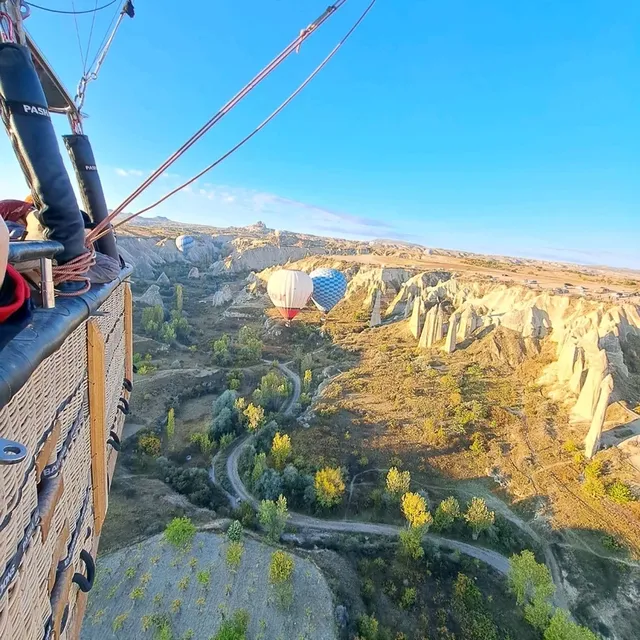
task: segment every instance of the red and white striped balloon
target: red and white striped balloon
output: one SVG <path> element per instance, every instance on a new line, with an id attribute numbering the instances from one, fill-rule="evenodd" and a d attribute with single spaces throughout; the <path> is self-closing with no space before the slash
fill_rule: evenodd
<path id="1" fill-rule="evenodd" d="M 281 269 L 273 273 L 269 279 L 267 286 L 267 292 L 274 305 L 286 320 L 291 320 L 298 314 L 301 309 L 305 307 L 313 292 L 313 283 L 309 275 L 301 271 Z"/>

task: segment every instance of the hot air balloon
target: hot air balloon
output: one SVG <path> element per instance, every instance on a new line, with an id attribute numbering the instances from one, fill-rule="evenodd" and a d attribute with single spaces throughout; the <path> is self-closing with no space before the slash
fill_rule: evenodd
<path id="1" fill-rule="evenodd" d="M 347 285 L 347 281 L 343 273 L 335 269 L 321 268 L 313 271 L 310 275 L 313 285 L 313 290 L 312 299 L 316 307 L 323 313 L 328 313 L 343 297 L 346 291 Z"/>
<path id="2" fill-rule="evenodd" d="M 181 235 L 176 238 L 175 242 L 177 249 L 182 252 L 187 253 L 195 244 L 194 238 L 188 235 Z"/>
<path id="3" fill-rule="evenodd" d="M 302 308 L 304 308 L 313 292 L 313 283 L 309 275 L 301 271 L 281 269 L 273 273 L 269 279 L 267 287 L 267 291 L 274 305 L 285 319 L 289 321 L 295 317 Z"/>

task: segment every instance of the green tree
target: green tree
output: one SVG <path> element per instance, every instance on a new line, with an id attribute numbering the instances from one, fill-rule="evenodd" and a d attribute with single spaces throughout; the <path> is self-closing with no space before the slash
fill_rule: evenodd
<path id="1" fill-rule="evenodd" d="M 411 476 L 409 471 L 399 471 L 397 467 L 391 467 L 388 472 L 386 478 L 386 486 L 387 490 L 391 495 L 398 496 L 403 494 L 409 491 Z"/>
<path id="2" fill-rule="evenodd" d="M 291 580 L 294 569 L 294 561 L 292 555 L 280 550 L 278 550 L 272 553 L 269 572 L 269 579 L 272 584 L 277 584 Z"/>
<path id="3" fill-rule="evenodd" d="M 545 565 L 537 562 L 533 553 L 526 549 L 520 554 L 515 554 L 510 559 L 510 568 L 508 576 L 510 587 L 516 597 L 517 604 L 524 605 L 526 620 L 538 629 L 545 629 L 552 611 L 551 601 L 555 588 L 550 571 Z"/>
<path id="4" fill-rule="evenodd" d="M 464 518 L 472 529 L 472 536 L 474 540 L 478 539 L 480 533 L 490 528 L 493 524 L 495 520 L 495 513 L 489 510 L 484 499 L 477 497 L 473 497 L 464 515 Z"/>
<path id="5" fill-rule="evenodd" d="M 206 433 L 198 432 L 194 432 L 190 438 L 190 442 L 197 445 L 200 450 L 202 454 L 207 455 L 211 454 L 215 446 L 215 442 L 211 440 L 210 435 Z"/>
<path id="6" fill-rule="evenodd" d="M 425 532 L 423 527 L 411 527 L 401 531 L 399 537 L 399 550 L 401 555 L 412 560 L 419 560 L 424 557 L 424 550 L 422 546 L 422 540 Z"/>
<path id="7" fill-rule="evenodd" d="M 274 542 L 278 541 L 284 531 L 289 516 L 286 498 L 281 494 L 276 501 L 268 500 L 263 500 L 260 505 L 258 515 L 261 526 L 265 528 L 268 538 Z"/>
<path id="8" fill-rule="evenodd" d="M 255 330 L 247 326 L 243 326 L 238 333 L 238 348 L 240 353 L 240 357 L 246 362 L 253 362 L 261 360 L 262 354 L 263 344 Z"/>
<path id="9" fill-rule="evenodd" d="M 241 609 L 234 612 L 232 616 L 228 619 L 223 621 L 213 640 L 246 640 L 250 617 L 248 611 Z"/>
<path id="10" fill-rule="evenodd" d="M 195 526 L 188 517 L 181 517 L 175 518 L 169 522 L 164 531 L 164 537 L 168 543 L 177 548 L 183 550 L 189 549 L 197 530 Z"/>
<path id="11" fill-rule="evenodd" d="M 303 388 L 304 392 L 309 392 L 312 383 L 313 375 L 311 370 L 309 369 L 308 369 L 304 371 L 303 380 Z"/>
<path id="12" fill-rule="evenodd" d="M 169 442 L 173 439 L 175 432 L 175 412 L 173 406 L 168 410 L 166 428 L 167 438 Z"/>
<path id="13" fill-rule="evenodd" d="M 226 366 L 231 363 L 232 359 L 230 350 L 231 344 L 231 339 L 227 334 L 223 334 L 220 338 L 211 342 L 211 346 L 213 359 L 213 362 L 221 366 Z"/>
<path id="14" fill-rule="evenodd" d="M 364 615 L 360 617 L 358 624 L 358 631 L 363 640 L 378 640 L 379 636 L 379 624 L 377 619 L 373 616 Z"/>
<path id="15" fill-rule="evenodd" d="M 271 559 L 269 573 L 269 579 L 274 589 L 279 605 L 285 607 L 289 607 L 293 599 L 293 590 L 292 579 L 294 568 L 294 561 L 291 555 L 283 551 L 278 550 L 273 553 Z"/>
<path id="16" fill-rule="evenodd" d="M 549 625 L 544 633 L 544 640 L 598 640 L 598 636 L 587 628 L 579 625 L 571 621 L 566 611 L 557 608 L 554 614 L 550 621 Z"/>
<path id="17" fill-rule="evenodd" d="M 434 517 L 434 526 L 437 530 L 442 531 L 451 527 L 460 516 L 460 508 L 458 500 L 455 497 L 451 496 L 441 502 L 436 509 Z"/>
<path id="18" fill-rule="evenodd" d="M 178 314 L 182 314 L 183 308 L 183 286 L 180 284 L 176 284 L 175 289 L 175 307 Z"/>
<path id="19" fill-rule="evenodd" d="M 251 402 L 243 412 L 243 414 L 247 420 L 247 426 L 250 431 L 257 431 L 263 426 L 265 418 L 265 411 L 261 406 L 257 406 L 252 403 Z"/>
<path id="20" fill-rule="evenodd" d="M 255 454 L 253 466 L 251 476 L 251 484 L 253 488 L 267 468 L 266 454 L 263 452 Z"/>
<path id="21" fill-rule="evenodd" d="M 273 458 L 276 469 L 283 470 L 287 460 L 291 454 L 291 440 L 289 435 L 276 432 L 272 441 L 271 454 Z"/>
<path id="22" fill-rule="evenodd" d="M 155 305 L 153 306 L 144 308 L 142 314 L 142 320 L 141 322 L 143 330 L 146 334 L 152 337 L 157 337 L 161 330 L 164 320 L 164 311 L 161 305 Z"/>
<path id="23" fill-rule="evenodd" d="M 234 520 L 230 525 L 227 531 L 227 537 L 229 541 L 236 542 L 241 542 L 243 537 L 243 533 L 244 533 L 242 525 L 238 520 Z"/>
<path id="24" fill-rule="evenodd" d="M 426 507 L 425 500 L 418 493 L 406 492 L 401 499 L 401 509 L 404 516 L 408 523 L 409 527 L 419 527 L 426 531 L 432 522 L 432 517 Z"/>
<path id="25" fill-rule="evenodd" d="M 495 623 L 486 610 L 483 596 L 473 580 L 463 573 L 459 573 L 454 584 L 452 601 L 454 614 L 461 627 L 461 638 L 472 640 L 498 640 L 498 633 Z"/>
<path id="26" fill-rule="evenodd" d="M 338 504 L 342 499 L 345 489 L 345 485 L 342 476 L 342 472 L 340 468 L 325 467 L 316 472 L 314 480 L 317 501 L 323 508 L 330 508 Z"/>
<path id="27" fill-rule="evenodd" d="M 271 371 L 262 377 L 259 387 L 254 391 L 253 395 L 254 401 L 262 406 L 266 410 L 276 411 L 287 397 L 290 393 L 290 385 L 287 379 L 281 375 L 276 371 Z"/>

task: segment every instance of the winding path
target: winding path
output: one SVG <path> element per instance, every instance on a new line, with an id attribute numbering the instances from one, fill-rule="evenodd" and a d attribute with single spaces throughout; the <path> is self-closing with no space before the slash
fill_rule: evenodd
<path id="1" fill-rule="evenodd" d="M 300 514 L 291 511 L 289 523 L 300 528 L 327 531 L 358 533 L 375 535 L 398 536 L 402 528 L 393 525 L 343 520 L 326 520 Z M 465 543 L 457 540 L 452 540 L 433 534 L 427 534 L 426 538 L 438 546 L 458 551 L 487 563 L 501 573 L 506 574 L 509 570 L 509 561 L 507 557 L 495 551 Z M 226 472 L 234 491 L 241 500 L 247 502 L 256 508 L 260 507 L 259 502 L 245 487 L 240 477 L 238 469 L 238 460 L 243 450 L 250 442 L 250 436 L 247 436 L 238 443 L 227 459 Z"/>

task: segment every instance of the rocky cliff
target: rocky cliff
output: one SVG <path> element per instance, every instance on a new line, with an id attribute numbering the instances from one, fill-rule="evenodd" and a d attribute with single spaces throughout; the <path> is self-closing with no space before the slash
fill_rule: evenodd
<path id="1" fill-rule="evenodd" d="M 466 346 L 470 338 L 483 328 L 495 329 L 499 327 L 518 333 L 523 339 L 536 341 L 547 338 L 553 342 L 556 358 L 544 371 L 540 381 L 553 397 L 569 404 L 573 421 L 591 423 L 590 435 L 587 439 L 587 454 L 591 455 L 597 448 L 607 406 L 618 399 L 637 403 L 640 378 L 640 312 L 635 304 L 617 304 L 543 291 L 535 291 L 523 286 L 465 281 L 451 277 L 432 286 L 432 274 L 421 274 L 406 281 L 398 295 L 390 305 L 387 314 L 396 314 L 410 305 L 409 331 L 419 340 L 419 347 L 429 348 L 444 341 L 441 346 L 447 353 Z"/>

